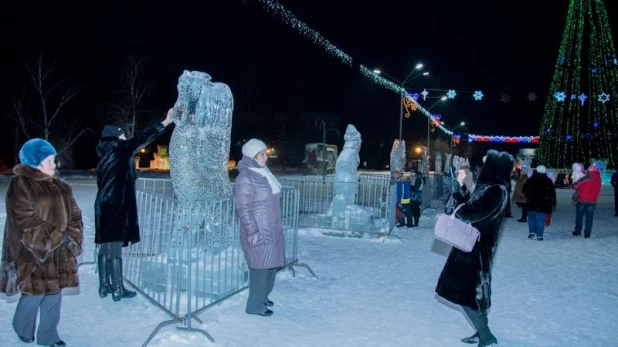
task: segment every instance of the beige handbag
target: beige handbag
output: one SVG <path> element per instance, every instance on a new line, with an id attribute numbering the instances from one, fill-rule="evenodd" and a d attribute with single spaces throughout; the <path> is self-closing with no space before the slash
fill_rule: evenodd
<path id="1" fill-rule="evenodd" d="M 460 220 L 455 217 L 456 213 L 464 204 L 460 204 L 452 213 L 451 215 L 443 214 L 439 214 L 436 216 L 434 228 L 434 237 L 439 240 L 447 244 L 457 248 L 465 252 L 469 252 L 473 249 L 475 244 L 480 240 L 480 232 L 469 223 Z"/>

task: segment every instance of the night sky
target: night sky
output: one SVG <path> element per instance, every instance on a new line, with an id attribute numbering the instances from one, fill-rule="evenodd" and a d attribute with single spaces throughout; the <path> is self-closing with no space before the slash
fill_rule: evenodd
<path id="1" fill-rule="evenodd" d="M 81 93 L 65 112 L 80 115 L 88 126 L 98 133 L 106 121 L 100 114 L 101 106 L 113 100 L 120 85 L 120 74 L 128 54 L 147 58 L 146 78 L 153 86 L 153 95 L 147 106 L 162 113 L 176 101 L 176 80 L 184 69 L 208 72 L 214 80 L 227 83 L 234 93 L 237 111 L 249 109 L 255 112 L 331 112 L 340 115 L 342 133 L 347 122 L 355 124 L 364 137 L 390 142 L 398 136 L 399 96 L 371 82 L 359 73 L 356 64 L 379 69 L 401 80 L 421 61 L 431 76 L 418 78 L 407 84 L 408 90 L 419 92 L 424 88 L 453 89 L 464 91 L 483 90 L 487 99 L 476 103 L 470 93 L 460 93 L 457 98 L 435 107 L 432 111 L 441 114 L 447 124 L 468 123 L 466 131 L 477 134 L 512 135 L 537 135 L 557 56 L 569 1 L 485 0 L 473 1 L 349 0 L 280 0 L 282 4 L 312 28 L 353 57 L 355 64 L 353 69 L 342 63 L 269 13 L 255 0 L 151 1 L 5 1 L 0 6 L 0 29 L 3 34 L 4 49 L 0 59 L 0 101 L 5 109 L 8 96 L 18 91 L 25 81 L 23 64 L 35 61 L 42 50 L 50 60 L 57 59 L 57 72 L 65 82 L 80 86 Z M 404 137 L 417 141 L 424 141 L 427 119 L 417 115 L 404 120 Z M 2 145 L 4 157 L 13 157 L 13 130 L 9 119 L 3 114 Z M 613 35 L 617 37 L 618 3 L 606 0 Z M 248 104 L 243 92 L 248 86 L 259 95 L 255 102 Z M 92 150 L 98 139 L 94 135 L 80 147 Z M 534 104 L 525 99 L 528 92 L 537 92 L 539 98 Z M 499 99 L 504 92 L 511 95 L 511 102 L 504 104 Z M 321 141 L 321 132 L 311 128 L 316 142 Z M 434 92 L 429 96 L 439 96 L 444 92 Z"/>

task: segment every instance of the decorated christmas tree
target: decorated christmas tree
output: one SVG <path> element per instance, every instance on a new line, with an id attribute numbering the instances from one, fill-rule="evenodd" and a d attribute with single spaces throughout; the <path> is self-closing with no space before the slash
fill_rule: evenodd
<path id="1" fill-rule="evenodd" d="M 602 0 L 570 0 L 565 28 L 560 47 L 555 71 L 545 106 L 544 116 L 540 131 L 540 143 L 537 154 L 540 162 L 555 168 L 570 167 L 573 162 L 589 163 L 593 160 L 607 160 L 608 165 L 616 169 L 618 157 L 618 63 L 606 9 Z"/>

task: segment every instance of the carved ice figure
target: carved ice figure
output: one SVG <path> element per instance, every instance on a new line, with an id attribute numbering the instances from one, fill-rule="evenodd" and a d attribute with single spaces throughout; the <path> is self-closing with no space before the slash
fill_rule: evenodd
<path id="1" fill-rule="evenodd" d="M 435 171 L 437 174 L 442 172 L 442 156 L 440 152 L 436 151 L 435 166 Z"/>
<path id="2" fill-rule="evenodd" d="M 349 123 L 344 136 L 345 143 L 342 151 L 336 161 L 336 168 L 334 187 L 333 216 L 344 217 L 346 206 L 353 206 L 355 203 L 355 199 L 358 187 L 357 169 L 360 162 L 359 153 L 362 140 L 361 135 L 353 125 Z"/>
<path id="3" fill-rule="evenodd" d="M 228 162 L 231 139 L 232 114 L 233 110 L 233 96 L 227 84 L 212 82 L 210 75 L 197 71 L 190 72 L 185 70 L 178 80 L 178 98 L 174 108 L 174 121 L 176 125 L 171 137 L 170 146 L 170 175 L 177 198 L 182 202 L 188 202 L 209 197 L 218 197 L 231 195 L 231 187 L 228 174 Z"/>
<path id="4" fill-rule="evenodd" d="M 220 200 L 211 198 L 231 197 L 232 189 L 227 169 L 231 139 L 233 96 L 228 86 L 222 83 L 214 83 L 208 74 L 197 71 L 184 71 L 180 77 L 177 86 L 179 95 L 174 108 L 174 121 L 176 125 L 171 137 L 169 150 L 170 158 L 170 175 L 176 197 L 181 203 L 178 210 L 178 227 L 184 231 L 175 233 L 180 237 L 170 241 L 187 254 L 180 255 L 185 261 L 189 255 L 193 257 L 196 252 L 219 252 L 231 245 L 235 233 L 230 222 L 234 214 L 232 200 Z"/>
<path id="5" fill-rule="evenodd" d="M 445 156 L 446 157 L 445 162 L 444 169 L 444 173 L 449 174 L 450 172 L 450 166 L 452 165 L 451 161 L 452 153 L 446 153 Z"/>
<path id="6" fill-rule="evenodd" d="M 406 149 L 405 140 L 395 139 L 392 148 L 390 156 L 390 166 L 391 178 L 395 179 L 394 178 L 394 173 L 397 171 L 404 172 L 405 167 Z"/>

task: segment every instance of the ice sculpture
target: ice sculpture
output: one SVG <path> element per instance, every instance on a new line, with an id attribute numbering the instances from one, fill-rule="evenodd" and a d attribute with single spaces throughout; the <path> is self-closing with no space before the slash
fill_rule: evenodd
<path id="1" fill-rule="evenodd" d="M 319 223 L 319 226 L 352 231 L 351 236 L 361 236 L 363 232 L 372 230 L 372 220 L 373 212 L 356 205 L 356 197 L 358 189 L 358 184 L 357 169 L 360 162 L 359 153 L 361 145 L 361 135 L 354 126 L 350 124 L 347 128 L 344 137 L 345 142 L 344 147 L 336 162 L 336 169 L 334 185 L 334 196 L 329 213 L 322 217 Z"/>
<path id="2" fill-rule="evenodd" d="M 391 178 L 395 180 L 394 173 L 397 171 L 404 172 L 405 166 L 406 148 L 405 144 L 405 140 L 395 139 L 392 148 L 390 158 L 390 162 Z"/>
<path id="3" fill-rule="evenodd" d="M 435 166 L 435 172 L 438 174 L 442 172 L 442 156 L 440 152 L 436 151 Z"/>
<path id="4" fill-rule="evenodd" d="M 429 167 L 430 161 L 430 156 L 426 147 L 424 147 L 425 151 L 422 157 L 422 162 L 421 160 L 422 167 L 421 172 L 424 174 L 429 174 L 430 166 Z"/>
<path id="5" fill-rule="evenodd" d="M 449 174 L 450 172 L 450 166 L 452 165 L 451 161 L 452 153 L 447 153 L 445 154 L 446 160 L 445 158 L 444 172 L 445 174 Z"/>
<path id="6" fill-rule="evenodd" d="M 358 187 L 358 180 L 356 171 L 360 162 L 359 153 L 361 145 L 361 135 L 353 125 L 349 124 L 346 130 L 344 137 L 345 142 L 344 147 L 336 162 L 336 170 L 334 188 L 335 201 L 340 202 L 341 208 L 337 208 L 333 207 L 334 212 L 342 213 L 342 209 L 346 206 L 354 205 L 356 194 Z"/>
<path id="7" fill-rule="evenodd" d="M 178 80 L 178 99 L 174 107 L 175 122 L 176 126 L 171 137 L 170 146 L 170 174 L 176 197 L 182 202 L 188 202 L 209 197 L 218 197 L 231 195 L 231 187 L 228 174 L 228 162 L 231 139 L 232 114 L 233 110 L 233 96 L 227 84 L 212 82 L 210 75 L 197 71 L 190 72 L 185 70 Z"/>

